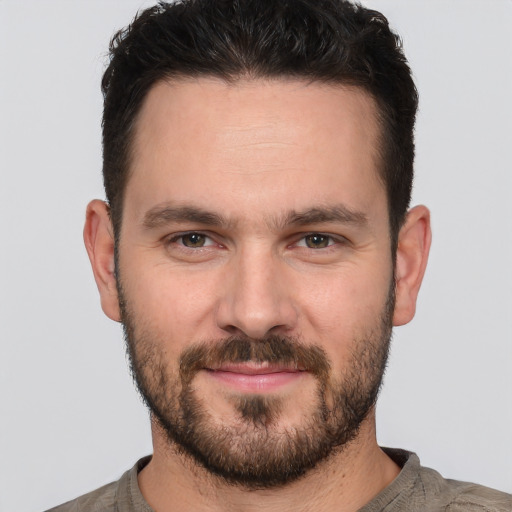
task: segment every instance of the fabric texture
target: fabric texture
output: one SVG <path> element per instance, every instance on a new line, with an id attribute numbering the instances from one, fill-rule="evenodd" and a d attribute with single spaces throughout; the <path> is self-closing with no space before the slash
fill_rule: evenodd
<path id="1" fill-rule="evenodd" d="M 472 483 L 446 479 L 432 469 L 421 466 L 416 454 L 403 450 L 382 448 L 402 469 L 396 479 L 369 503 L 358 511 L 361 512 L 512 512 L 512 495 Z M 139 489 L 137 475 L 152 458 L 148 456 L 140 460 L 117 481 L 109 484 L 69 502 L 49 510 L 46 512 L 154 512 L 145 500 Z"/>

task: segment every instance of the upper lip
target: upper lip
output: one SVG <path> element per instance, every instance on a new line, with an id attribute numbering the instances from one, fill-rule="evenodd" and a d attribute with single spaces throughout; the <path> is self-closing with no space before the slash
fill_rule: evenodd
<path id="1" fill-rule="evenodd" d="M 244 362 L 242 363 L 224 363 L 217 367 L 209 368 L 209 370 L 227 372 L 250 375 L 261 375 L 284 372 L 298 372 L 303 370 L 292 365 L 280 364 L 273 364 L 265 362 L 261 363 L 249 362 Z"/>

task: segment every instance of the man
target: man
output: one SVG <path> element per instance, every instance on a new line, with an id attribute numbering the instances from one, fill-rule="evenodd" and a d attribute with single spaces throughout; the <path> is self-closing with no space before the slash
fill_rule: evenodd
<path id="1" fill-rule="evenodd" d="M 409 210 L 414 147 L 413 130 L 418 97 L 404 56 L 383 15 L 342 1 L 253 1 L 219 2 L 202 0 L 159 6 L 145 11 L 112 42 L 110 65 L 104 76 L 104 178 L 108 204 L 96 200 L 89 204 L 84 235 L 105 314 L 124 326 L 133 375 L 151 412 L 154 455 L 142 460 L 118 481 L 54 510 L 248 510 L 252 508 L 298 510 L 510 510 L 510 495 L 471 484 L 444 480 L 437 472 L 421 467 L 414 453 L 378 448 L 375 433 L 375 404 L 386 363 L 392 327 L 411 321 L 430 246 L 429 212 L 423 205 Z"/>

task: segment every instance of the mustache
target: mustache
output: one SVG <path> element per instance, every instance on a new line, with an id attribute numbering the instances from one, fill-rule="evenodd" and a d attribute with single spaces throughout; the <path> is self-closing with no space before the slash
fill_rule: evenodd
<path id="1" fill-rule="evenodd" d="M 306 345 L 294 338 L 274 335 L 270 335 L 261 339 L 257 339 L 238 335 L 220 341 L 204 343 L 190 347 L 184 350 L 180 359 L 180 375 L 183 383 L 188 383 L 199 370 L 218 367 L 225 363 L 237 363 L 250 362 L 286 365 L 291 367 L 310 372 L 322 381 L 326 379 L 330 369 L 330 364 L 324 349 L 315 345 Z"/>

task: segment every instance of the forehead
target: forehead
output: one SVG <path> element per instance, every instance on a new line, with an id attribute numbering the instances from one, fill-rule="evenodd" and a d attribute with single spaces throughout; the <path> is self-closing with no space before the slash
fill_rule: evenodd
<path id="1" fill-rule="evenodd" d="M 378 135 L 376 101 L 361 88 L 295 80 L 242 79 L 228 83 L 220 79 L 204 77 L 157 82 L 149 91 L 141 108 L 136 124 L 135 149 L 137 153 L 144 149 L 145 144 L 160 134 L 164 137 L 172 128 L 174 136 L 197 145 L 213 142 L 223 145 L 251 142 L 259 136 L 273 141 L 298 142 L 306 148 L 308 140 L 313 141 L 320 131 L 330 135 L 325 141 L 325 147 L 331 142 L 342 139 L 365 139 L 368 143 L 368 149 L 375 148 Z"/>
<path id="2" fill-rule="evenodd" d="M 160 202 L 194 200 L 213 209 L 217 207 L 227 214 L 242 213 L 241 202 L 250 211 L 264 210 L 269 214 L 279 214 L 277 206 L 300 210 L 307 208 L 306 202 L 317 204 L 340 202 L 359 210 L 362 202 L 371 207 L 376 195 L 382 196 L 384 191 L 378 176 L 378 127 L 375 101 L 360 88 L 287 80 L 240 80 L 231 84 L 212 77 L 159 82 L 148 93 L 137 120 L 130 173 L 126 194 L 126 204 L 132 199 L 151 207 Z"/>

